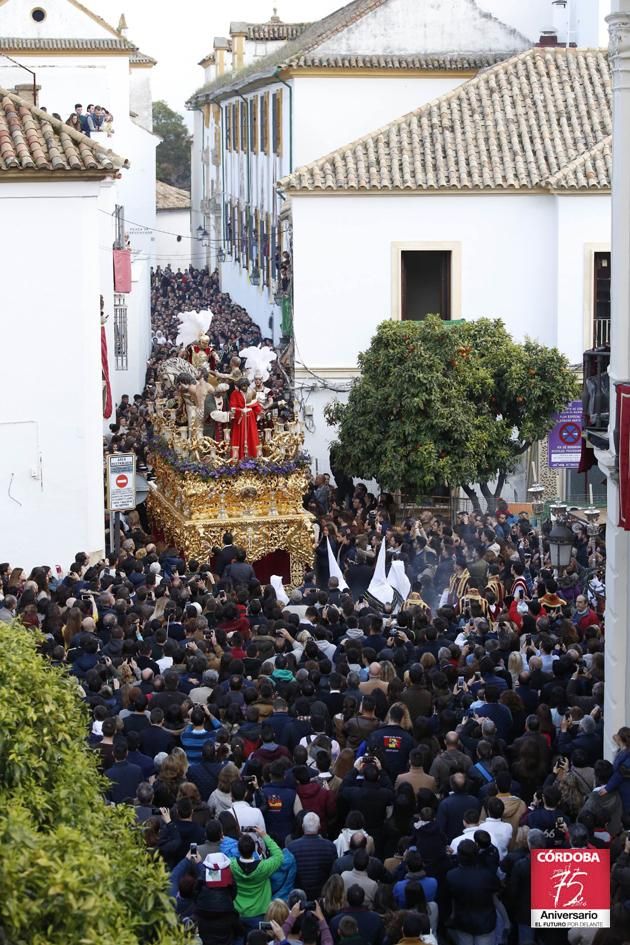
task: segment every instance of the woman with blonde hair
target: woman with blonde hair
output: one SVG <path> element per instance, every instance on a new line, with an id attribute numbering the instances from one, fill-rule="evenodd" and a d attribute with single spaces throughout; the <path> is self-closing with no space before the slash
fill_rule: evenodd
<path id="1" fill-rule="evenodd" d="M 321 891 L 320 905 L 327 922 L 330 922 L 333 917 L 339 912 L 346 907 L 346 895 L 345 884 L 340 874 L 332 874 L 326 881 Z"/>
<path id="2" fill-rule="evenodd" d="M 509 653 L 507 668 L 512 678 L 512 683 L 515 688 L 518 684 L 518 676 L 525 670 L 523 657 L 520 652 L 514 651 Z"/>
<path id="3" fill-rule="evenodd" d="M 380 662 L 381 669 L 380 676 L 381 680 L 387 683 L 389 683 L 396 678 L 396 671 L 394 666 L 392 662 L 388 660 L 384 660 Z"/>
<path id="4" fill-rule="evenodd" d="M 411 732 L 413 728 L 413 724 L 411 718 L 408 707 L 404 703 L 397 702 L 390 707 L 385 720 L 385 725 L 398 725 L 406 731 Z M 396 710 L 394 714 L 396 717 L 392 717 L 393 710 Z M 403 718 L 397 718 L 401 713 Z"/>
<path id="5" fill-rule="evenodd" d="M 280 926 L 282 926 L 288 917 L 290 911 L 286 903 L 281 899 L 273 899 L 270 903 L 265 915 L 265 920 L 269 922 L 275 922 Z"/>

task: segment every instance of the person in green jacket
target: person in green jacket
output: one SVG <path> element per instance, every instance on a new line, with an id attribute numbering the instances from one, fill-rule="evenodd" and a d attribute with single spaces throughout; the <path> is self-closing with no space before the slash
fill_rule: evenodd
<path id="1" fill-rule="evenodd" d="M 231 859 L 230 864 L 237 891 L 234 906 L 247 930 L 258 928 L 258 922 L 263 920 L 272 898 L 270 876 L 282 865 L 283 853 L 279 846 L 260 828 L 255 828 L 255 832 L 262 838 L 269 854 L 267 859 L 254 859 L 256 846 L 253 836 L 249 831 L 242 834 L 238 842 L 239 857 Z"/>

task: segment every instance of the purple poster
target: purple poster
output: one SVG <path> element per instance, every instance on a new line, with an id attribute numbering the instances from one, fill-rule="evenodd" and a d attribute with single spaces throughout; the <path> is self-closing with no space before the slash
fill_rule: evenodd
<path id="1" fill-rule="evenodd" d="M 578 469 L 580 460 L 582 439 L 582 413 L 583 409 L 581 400 L 577 400 L 570 403 L 561 413 L 557 415 L 555 424 L 548 435 L 548 465 L 552 468 L 569 468 Z"/>

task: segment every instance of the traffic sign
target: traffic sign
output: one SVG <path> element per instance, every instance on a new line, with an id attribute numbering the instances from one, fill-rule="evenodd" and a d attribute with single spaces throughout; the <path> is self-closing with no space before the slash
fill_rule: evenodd
<path id="1" fill-rule="evenodd" d="M 136 507 L 135 483 L 135 466 L 136 458 L 134 454 L 112 454 L 107 457 L 107 510 L 113 512 L 129 511 Z"/>
<path id="2" fill-rule="evenodd" d="M 581 428 L 576 422 L 566 422 L 559 427 L 558 434 L 559 437 L 562 442 L 567 445 L 573 445 L 577 443 L 581 440 Z"/>

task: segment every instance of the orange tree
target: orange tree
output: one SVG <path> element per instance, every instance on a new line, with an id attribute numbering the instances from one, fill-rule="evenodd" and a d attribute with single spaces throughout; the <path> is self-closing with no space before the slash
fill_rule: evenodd
<path id="1" fill-rule="evenodd" d="M 432 314 L 423 321 L 387 321 L 380 324 L 368 350 L 359 355 L 360 376 L 353 384 L 347 404 L 331 403 L 325 412 L 328 423 L 338 425 L 338 440 L 334 445 L 336 468 L 349 475 L 376 480 L 383 489 L 399 489 L 409 496 L 430 495 L 436 484 L 463 488 L 478 509 L 480 503 L 477 487 L 491 508 L 500 495 L 506 479 L 530 445 L 543 437 L 553 425 L 554 415 L 579 393 L 578 381 L 566 358 L 556 348 L 549 348 L 529 339 L 519 344 L 510 337 L 502 321 L 486 319 L 449 323 Z"/>
<path id="2" fill-rule="evenodd" d="M 145 850 L 130 808 L 106 806 L 102 794 L 104 782 L 85 743 L 88 715 L 77 693 L 76 683 L 62 671 L 47 664 L 37 652 L 38 638 L 18 623 L 0 625 L 0 942 L 15 945 L 179 945 L 185 940 L 175 918 L 174 905 L 167 892 L 167 875 L 161 862 L 152 859 Z"/>

